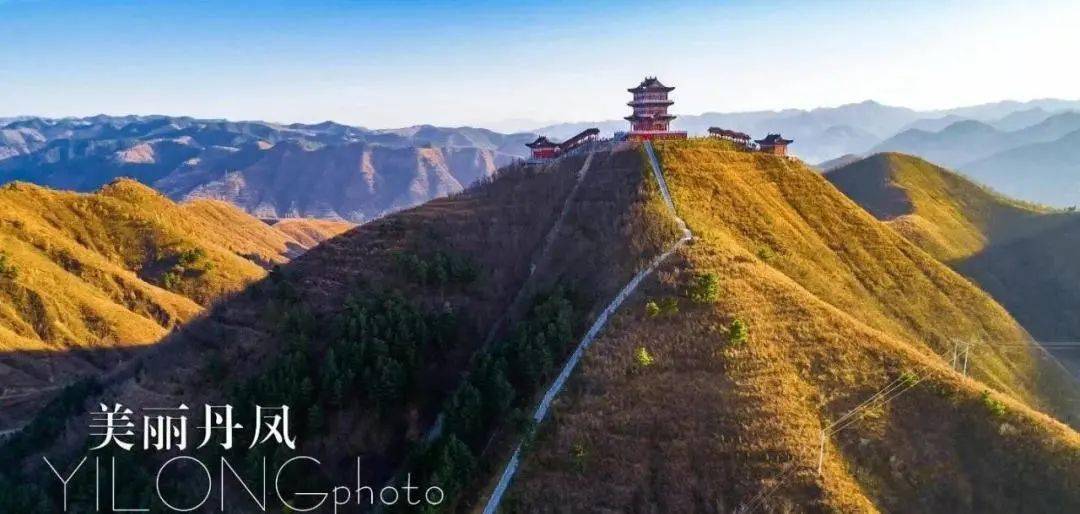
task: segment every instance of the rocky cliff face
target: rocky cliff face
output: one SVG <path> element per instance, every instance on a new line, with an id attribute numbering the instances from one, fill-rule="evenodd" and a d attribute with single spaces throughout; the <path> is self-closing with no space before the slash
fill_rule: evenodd
<path id="1" fill-rule="evenodd" d="M 368 143 L 355 143 L 309 150 L 296 143 L 286 142 L 267 149 L 253 149 L 248 153 L 219 151 L 215 158 L 195 160 L 184 163 L 173 174 L 153 184 L 173 198 L 210 198 L 228 201 L 260 217 L 282 217 L 311 216 L 360 222 L 459 191 L 478 179 L 491 175 L 499 165 L 510 163 L 511 156 L 477 148 L 428 148 L 410 147 L 394 148 Z M 230 166 L 238 160 L 250 161 L 240 168 Z"/>

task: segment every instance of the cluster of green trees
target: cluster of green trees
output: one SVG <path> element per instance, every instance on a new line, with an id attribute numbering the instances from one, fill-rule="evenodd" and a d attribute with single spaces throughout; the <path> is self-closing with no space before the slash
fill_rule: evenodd
<path id="1" fill-rule="evenodd" d="M 645 304 L 646 315 L 651 318 L 663 316 L 672 316 L 679 313 L 678 300 L 674 297 L 664 297 L 658 300 L 650 300 Z"/>
<path id="2" fill-rule="evenodd" d="M 395 257 L 398 267 L 408 280 L 416 284 L 434 286 L 442 286 L 452 284 L 467 284 L 475 281 L 479 273 L 479 268 L 469 257 L 440 251 L 423 256 L 410 252 L 401 252 Z"/>
<path id="3" fill-rule="evenodd" d="M 350 296 L 340 313 L 324 327 L 302 305 L 288 282 L 272 285 L 276 300 L 269 308 L 279 320 L 275 332 L 284 339 L 283 349 L 266 370 L 237 389 L 235 405 L 289 405 L 306 409 L 300 417 L 299 428 L 317 431 L 324 429 L 326 413 L 356 404 L 372 406 L 385 413 L 415 398 L 419 374 L 430 364 L 451 349 L 457 342 L 458 324 L 455 314 L 448 310 L 433 312 L 422 309 L 396 292 L 367 292 Z M 331 341 L 320 354 L 309 341 L 323 339 Z"/>
<path id="4" fill-rule="evenodd" d="M 995 417 L 1002 417 L 1006 415 L 1008 411 L 1008 409 L 1004 402 L 994 397 L 989 390 L 985 390 L 980 394 L 980 399 L 983 405 L 989 413 L 990 413 Z"/>
<path id="5" fill-rule="evenodd" d="M 162 286 L 168 290 L 175 291 L 179 286 L 186 275 L 201 275 L 214 270 L 214 263 L 208 260 L 206 251 L 199 247 L 192 247 L 178 252 L 161 260 L 173 262 L 161 277 Z"/>
<path id="6" fill-rule="evenodd" d="M 554 377 L 556 365 L 568 351 L 573 341 L 574 310 L 564 291 L 558 290 L 537 299 L 526 320 L 517 325 L 510 336 L 476 358 L 472 370 L 445 404 L 443 431 L 435 441 L 416 449 L 410 460 L 413 475 L 426 477 L 428 482 L 437 484 L 445 490 L 447 501 L 442 507 L 451 506 L 474 478 L 479 459 L 494 433 L 507 420 L 526 420 L 511 428 L 529 431 L 531 426 L 527 411 L 533 398 L 541 386 Z"/>
<path id="7" fill-rule="evenodd" d="M 275 320 L 275 332 L 282 340 L 281 349 L 261 373 L 235 385 L 224 401 L 234 406 L 234 420 L 253 419 L 255 406 L 291 405 L 291 428 L 299 443 L 325 429 L 329 414 L 351 405 L 371 406 L 388 416 L 394 408 L 421 400 L 418 385 L 422 373 L 459 342 L 458 320 L 451 312 L 426 311 L 395 292 L 369 292 L 351 297 L 332 320 L 316 319 L 304 306 L 289 279 L 277 270 L 269 278 L 263 290 L 270 295 L 266 319 Z M 511 335 L 475 357 L 470 372 L 445 402 L 443 429 L 440 436 L 411 450 L 408 464 L 416 483 L 438 484 L 448 499 L 439 507 L 450 508 L 476 477 L 480 457 L 498 428 L 532 429 L 527 421 L 506 426 L 505 420 L 529 420 L 526 413 L 538 389 L 553 377 L 573 341 L 574 310 L 564 290 L 538 297 L 525 320 L 514 327 Z M 0 453 L 5 462 L 16 462 L 30 453 L 49 446 L 82 403 L 99 388 L 95 383 L 73 385 Z M 97 456 L 118 456 L 125 475 L 140 478 L 117 484 L 117 496 L 132 506 L 152 504 L 146 484 L 153 484 L 154 454 L 103 450 Z M 243 476 L 260 476 L 262 459 L 282 463 L 288 456 L 281 445 L 259 445 L 250 450 L 243 440 L 227 451 L 214 444 L 192 453 L 208 462 L 226 456 Z M 11 475 L 0 477 L 0 512 L 54 511 L 55 498 Z M 192 492 L 181 483 L 163 483 L 171 498 L 185 499 Z M 295 487 L 317 487 L 320 476 L 289 477 Z M 72 483 L 75 495 L 92 494 L 93 483 Z M 325 346 L 312 344 L 317 340 L 333 341 Z"/>
<path id="8" fill-rule="evenodd" d="M 394 408 L 420 399 L 416 384 L 422 371 L 458 343 L 458 321 L 451 311 L 428 312 L 395 292 L 367 292 L 350 297 L 341 312 L 328 320 L 318 319 L 304 306 L 290 279 L 276 269 L 262 287 L 269 296 L 264 319 L 275 323 L 273 331 L 281 342 L 280 349 L 261 372 L 235 385 L 222 403 L 234 405 L 234 420 L 254 420 L 254 406 L 291 406 L 290 429 L 299 443 L 324 430 L 328 414 L 354 404 L 376 407 L 387 415 Z M 98 390 L 96 384 L 71 386 L 0 452 L 4 462 L 17 462 L 30 453 L 48 447 L 89 395 Z M 114 452 L 104 449 L 93 453 L 101 458 L 116 456 L 126 476 L 139 478 L 118 483 L 116 493 L 125 505 L 148 505 L 153 503 L 147 484 L 153 485 L 154 454 L 143 452 Z M 248 450 L 248 441 L 234 441 L 234 447 L 227 451 L 214 444 L 190 453 L 209 463 L 224 455 L 244 477 L 260 476 L 263 458 L 278 465 L 292 455 L 282 445 L 260 445 Z M 0 475 L 0 512 L 55 512 L 54 498 L 35 487 L 23 487 L 24 481 Z M 453 481 L 457 470 L 470 468 L 471 452 L 448 440 L 439 446 L 443 472 L 440 477 Z M 185 499 L 196 493 L 180 482 L 163 484 L 171 498 Z M 317 487 L 320 477 L 307 475 L 287 478 L 296 488 Z M 93 493 L 93 483 L 74 482 L 71 489 L 78 495 Z M 325 346 L 312 343 L 321 340 L 333 341 Z"/>
<path id="9" fill-rule="evenodd" d="M 345 310 L 338 320 L 338 337 L 325 353 L 320 372 L 321 380 L 320 389 L 331 406 L 340 407 L 348 402 L 347 391 L 359 390 L 362 395 L 361 399 L 383 410 L 398 405 L 412 394 L 418 375 L 431 359 L 450 350 L 456 341 L 457 319 L 451 311 L 425 312 L 396 293 L 386 294 L 351 298 L 346 303 Z"/>
<path id="10" fill-rule="evenodd" d="M 688 296 L 693 302 L 705 304 L 718 301 L 720 297 L 719 278 L 717 274 L 713 272 L 709 272 L 696 275 L 690 283 L 688 289 Z"/>
<path id="11" fill-rule="evenodd" d="M 731 324 L 728 331 L 729 341 L 732 345 L 741 345 L 746 343 L 749 339 L 749 328 L 747 324 L 740 319 L 735 319 Z"/>

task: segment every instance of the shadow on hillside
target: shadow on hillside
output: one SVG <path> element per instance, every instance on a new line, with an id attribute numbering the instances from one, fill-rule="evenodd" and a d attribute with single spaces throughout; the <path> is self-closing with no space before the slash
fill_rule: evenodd
<path id="1" fill-rule="evenodd" d="M 1066 223 L 1030 237 L 1000 245 L 994 245 L 956 265 L 959 271 L 974 280 L 1008 310 L 1038 341 L 1080 341 L 1080 287 L 1080 262 L 1075 258 L 1080 237 L 1080 219 L 1076 222 Z"/>
<path id="2" fill-rule="evenodd" d="M 0 351 L 0 434 L 21 427 L 32 417 L 34 413 L 68 385 L 84 378 L 104 379 L 109 374 L 126 366 L 152 351 L 157 344 L 116 348 L 86 349 L 72 349 L 64 351 Z"/>

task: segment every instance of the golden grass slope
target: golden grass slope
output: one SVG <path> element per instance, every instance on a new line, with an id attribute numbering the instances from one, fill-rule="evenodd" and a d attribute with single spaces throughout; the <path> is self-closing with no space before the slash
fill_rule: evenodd
<path id="1" fill-rule="evenodd" d="M 1031 347 L 1000 347 L 992 343 L 1028 341 L 1023 329 L 985 293 L 874 219 L 802 163 L 777 157 L 733 151 L 710 140 L 660 144 L 660 156 L 678 209 L 698 238 L 629 301 L 593 348 L 535 441 L 510 492 L 509 511 L 583 511 L 638 512 L 731 512 L 773 487 L 752 512 L 1071 512 L 1080 507 L 1080 435 L 1037 409 L 1060 409 L 1064 387 Z M 906 372 L 921 380 L 896 401 L 871 409 L 847 429 L 828 438 L 822 476 L 816 474 L 821 429 Z M 952 338 L 978 338 L 990 342 L 974 352 L 972 379 L 953 371 L 945 359 Z M 692 304 L 684 294 L 692 275 L 716 272 L 722 293 L 717 303 Z M 680 298 L 680 313 L 665 317 L 648 317 L 645 301 L 666 296 Z M 750 325 L 749 342 L 731 345 L 728 328 L 735 318 Z M 638 347 L 646 347 L 656 361 L 643 369 L 632 358 Z"/>
<path id="2" fill-rule="evenodd" d="M 1050 209 L 1005 197 L 960 175 L 913 156 L 895 153 L 880 153 L 829 172 L 825 175 L 835 186 L 877 217 L 885 221 L 907 238 L 943 261 L 952 262 L 972 256 L 992 244 L 999 244 L 1045 228 L 1068 217 Z"/>
<path id="3" fill-rule="evenodd" d="M 69 351 L 124 348 L 154 343 L 176 325 L 193 317 L 218 298 L 235 292 L 265 275 L 265 267 L 285 262 L 319 240 L 325 232 L 318 232 L 300 241 L 224 203 L 208 201 L 177 204 L 149 188 L 131 180 L 119 180 L 90 195 L 59 191 L 24 183 L 11 183 L 0 189 L 0 400 L 41 389 L 47 384 L 63 384 L 84 373 L 96 371 L 108 358 L 95 363 Z"/>
<path id="4" fill-rule="evenodd" d="M 1044 208 L 1004 197 L 957 174 L 913 156 L 892 153 L 875 155 L 828 173 L 826 177 L 847 195 L 909 240 L 972 279 L 1001 302 L 1030 332 L 1042 341 L 1071 341 L 1080 338 L 1080 293 L 1075 286 L 1080 275 L 1080 264 L 1074 257 L 1079 250 L 1080 214 Z M 1075 360 L 1075 353 L 1065 352 L 1061 357 Z"/>
<path id="5" fill-rule="evenodd" d="M 115 181 L 93 194 L 70 193 L 22 183 L 11 184 L 0 189 L 0 248 L 16 272 L 1 285 L 7 301 L 0 314 L 6 328 L 21 337 L 64 348 L 90 346 L 103 342 L 119 345 L 153 342 L 177 322 L 187 319 L 216 298 L 237 291 L 265 274 L 265 267 L 282 263 L 335 232 L 330 230 L 305 235 L 303 243 L 223 202 L 202 200 L 178 205 L 147 187 L 129 180 Z M 0 343 L 9 349 L 25 348 L 25 344 Z"/>
<path id="6" fill-rule="evenodd" d="M 338 221 L 306 218 L 287 218 L 275 220 L 271 223 L 274 228 L 292 238 L 296 241 L 308 247 L 314 246 L 320 242 L 344 233 L 355 226 L 351 223 Z"/>

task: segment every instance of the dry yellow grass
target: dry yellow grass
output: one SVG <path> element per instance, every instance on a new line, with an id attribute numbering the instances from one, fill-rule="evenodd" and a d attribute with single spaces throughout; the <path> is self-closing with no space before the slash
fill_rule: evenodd
<path id="1" fill-rule="evenodd" d="M 1080 274 L 1080 264 L 1068 256 L 1075 255 L 1080 227 L 1080 214 L 1053 210 L 1004 197 L 950 171 L 913 156 L 889 153 L 875 155 L 828 173 L 826 177 L 850 197 L 910 241 L 977 282 L 1007 308 L 1030 332 L 1043 341 L 1068 341 L 1080 338 L 1080 296 L 1075 285 Z"/>
<path id="2" fill-rule="evenodd" d="M 279 231 L 291 237 L 296 241 L 309 247 L 316 245 L 320 242 L 342 234 L 356 225 L 346 222 L 305 218 L 289 218 L 273 221 L 272 226 Z"/>
<path id="3" fill-rule="evenodd" d="M 984 293 L 874 219 L 800 162 L 731 150 L 710 141 L 664 143 L 659 150 L 678 209 L 699 238 L 626 305 L 593 348 L 539 436 L 511 490 L 510 508 L 522 511 L 730 512 L 773 484 L 773 478 L 793 466 L 791 475 L 755 512 L 966 512 L 1067 511 L 1080 507 L 1080 435 L 1036 409 L 1061 406 L 1058 386 L 1031 350 L 1014 352 L 988 346 L 974 357 L 975 380 L 953 372 L 941 355 L 954 337 L 1016 342 L 1028 339 L 1014 320 Z M 815 476 L 820 429 L 907 371 L 930 376 L 903 396 L 829 439 L 823 476 Z M 714 305 L 692 305 L 683 297 L 680 314 L 663 319 L 645 316 L 646 299 L 681 294 L 690 276 L 706 271 L 718 274 L 723 295 Z M 728 344 L 727 328 L 736 317 L 750 325 L 750 341 L 737 347 Z M 633 351 L 643 345 L 655 358 L 654 366 L 631 374 Z M 1002 417 L 991 414 L 979 395 L 987 389 L 1007 407 Z"/>
<path id="4" fill-rule="evenodd" d="M 131 180 L 119 180 L 90 195 L 59 191 L 23 183 L 15 183 L 0 187 L 0 357 L 0 400 L 19 398 L 23 407 L 33 404 L 25 396 L 45 393 L 84 374 L 100 372 L 131 355 L 96 356 L 71 350 L 108 350 L 133 348 L 155 343 L 177 325 L 193 318 L 213 301 L 238 291 L 265 275 L 267 267 L 287 261 L 336 231 L 329 228 L 311 232 L 301 241 L 226 204 L 207 200 L 178 205 L 151 189 Z M 14 411 L 4 402 L 1 423 Z M 17 413 L 20 417 L 30 411 L 24 408 Z"/>
<path id="5" fill-rule="evenodd" d="M 0 341 L 0 346 L 8 350 L 87 347 L 153 343 L 169 328 L 201 311 L 200 306 L 240 289 L 265 274 L 265 267 L 284 262 L 336 231 L 328 228 L 305 235 L 303 243 L 223 202 L 208 201 L 177 204 L 135 181 L 119 180 L 92 194 L 67 193 L 18 182 L 0 189 L 0 248 L 17 272 L 0 286 L 6 301 L 0 312 L 1 323 L 20 338 L 16 341 Z M 196 249 L 205 254 L 174 284 L 165 284 L 161 277 L 175 265 L 175 254 Z"/>
<path id="6" fill-rule="evenodd" d="M 826 177 L 847 195 L 880 219 L 884 220 L 907 238 L 943 261 L 954 262 L 975 255 L 991 244 L 1000 244 L 1049 227 L 1066 218 L 1046 208 L 1008 198 L 975 183 L 955 173 L 913 156 L 895 153 L 881 153 L 829 172 Z"/>

